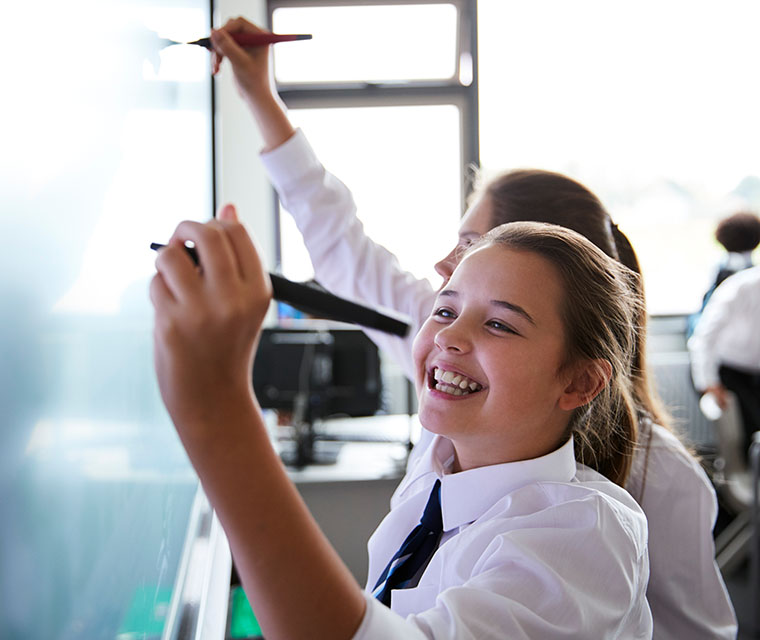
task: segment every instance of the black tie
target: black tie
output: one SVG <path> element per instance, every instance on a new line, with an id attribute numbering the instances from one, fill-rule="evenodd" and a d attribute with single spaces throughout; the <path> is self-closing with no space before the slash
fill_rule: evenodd
<path id="1" fill-rule="evenodd" d="M 436 480 L 419 524 L 414 528 L 385 568 L 373 589 L 373 596 L 387 606 L 390 606 L 391 591 L 395 589 L 402 589 L 413 586 L 411 583 L 422 567 L 426 565 L 436 549 L 443 530 L 440 500 L 440 480 Z"/>

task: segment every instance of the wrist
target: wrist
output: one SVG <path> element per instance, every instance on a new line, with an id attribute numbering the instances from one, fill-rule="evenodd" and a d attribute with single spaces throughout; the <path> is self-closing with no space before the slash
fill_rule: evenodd
<path id="1" fill-rule="evenodd" d="M 208 452 L 216 448 L 222 448 L 235 443 L 240 434 L 260 428 L 266 433 L 252 389 L 236 390 L 229 388 L 221 389 L 213 389 L 196 394 L 196 400 L 191 402 L 175 403 L 170 409 L 170 414 L 179 435 L 192 458 L 195 451 Z"/>
<path id="2" fill-rule="evenodd" d="M 278 147 L 288 140 L 295 133 L 295 129 L 289 120 L 284 106 L 278 97 L 269 92 L 264 98 L 260 97 L 254 100 L 248 100 L 248 105 L 256 121 L 265 145 L 264 151 L 270 151 Z"/>

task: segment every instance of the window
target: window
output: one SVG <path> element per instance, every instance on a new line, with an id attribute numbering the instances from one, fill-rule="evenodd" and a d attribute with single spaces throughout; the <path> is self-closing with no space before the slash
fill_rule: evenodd
<path id="1" fill-rule="evenodd" d="M 466 194 L 466 167 L 477 163 L 477 79 L 474 48 L 475 0 L 437 1 L 418 0 L 414 2 L 366 3 L 270 2 L 271 26 L 276 33 L 312 33 L 313 40 L 274 48 L 274 68 L 279 93 L 289 107 L 292 122 L 303 129 L 324 165 L 350 187 L 357 203 L 358 214 L 370 236 L 397 255 L 402 266 L 417 276 L 439 282 L 432 266 L 446 254 L 454 242 Z M 313 276 L 308 256 L 289 216 L 280 214 L 281 268 L 288 278 L 307 279 Z"/>
<path id="2" fill-rule="evenodd" d="M 760 18 L 760 5 L 753 1 L 733 0 L 719 5 L 684 1 L 617 3 L 595 0 L 569 3 L 562 0 L 536 0 L 529 2 L 482 0 L 478 3 L 480 115 L 480 143 L 482 166 L 487 170 L 533 167 L 559 171 L 580 180 L 596 193 L 634 245 L 643 268 L 650 314 L 680 314 L 696 310 L 714 274 L 722 249 L 713 238 L 716 221 L 741 206 L 760 209 L 760 128 L 756 127 L 760 88 L 754 80 L 757 60 L 754 29 Z"/>
<path id="3" fill-rule="evenodd" d="M 347 107 L 328 109 L 300 109 L 292 113 L 293 122 L 303 129 L 325 166 L 352 188 L 360 217 L 369 236 L 396 253 L 404 269 L 435 282 L 434 263 L 445 256 L 456 235 L 460 212 L 461 193 L 458 112 L 454 106 L 444 104 L 377 107 Z M 312 275 L 311 266 L 299 232 L 288 215 L 281 217 L 282 263 L 291 279 L 309 279 Z M 348 132 L 346 136 L 335 136 L 336 131 Z"/>
<path id="4" fill-rule="evenodd" d="M 281 33 L 311 33 L 314 37 L 306 58 L 295 47 L 281 48 L 277 51 L 275 72 L 277 81 L 285 83 L 304 82 L 391 82 L 421 80 L 446 80 L 454 77 L 457 67 L 457 8 L 451 4 L 365 5 L 306 7 L 285 7 L 275 10 L 273 18 L 274 31 Z"/>

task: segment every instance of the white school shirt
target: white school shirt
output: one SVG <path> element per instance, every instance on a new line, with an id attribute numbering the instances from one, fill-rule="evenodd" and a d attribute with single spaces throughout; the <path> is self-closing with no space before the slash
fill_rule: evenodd
<path id="1" fill-rule="evenodd" d="M 634 458 L 629 488 L 644 510 L 654 534 L 649 543 L 651 572 L 648 593 L 654 619 L 654 639 L 659 640 L 692 640 L 734 639 L 738 630 L 735 614 L 716 563 L 712 530 L 717 514 L 715 491 L 701 467 L 666 429 L 654 425 L 648 459 L 646 482 L 642 478 L 646 453 L 643 449 Z M 336 294 L 406 313 L 412 320 L 412 332 L 403 339 L 378 332 L 366 331 L 376 344 L 399 364 L 410 379 L 415 379 L 411 347 L 414 335 L 432 310 L 435 293 L 430 284 L 402 270 L 393 254 L 367 237 L 357 216 L 355 204 L 348 188 L 322 166 L 301 130 L 279 147 L 260 156 L 285 209 L 292 214 L 310 254 L 317 280 Z M 409 469 L 420 460 L 434 436 L 423 428 L 422 435 L 411 455 Z"/>
<path id="2" fill-rule="evenodd" d="M 398 502 L 369 539 L 368 610 L 353 640 L 432 638 L 480 639 L 495 638 L 651 638 L 651 617 L 645 595 L 648 573 L 646 517 L 629 494 L 589 468 L 576 464 L 572 439 L 554 452 L 532 460 L 500 464 L 449 474 L 454 448 L 449 440 L 438 435 L 404 483 Z M 441 543 L 414 588 L 392 591 L 390 610 L 370 596 L 375 582 L 411 530 L 418 524 L 435 479 L 441 479 L 441 504 L 444 532 Z"/>
<path id="3" fill-rule="evenodd" d="M 701 391 L 720 382 L 718 371 L 721 364 L 752 373 L 760 373 L 760 265 L 736 273 L 726 279 L 717 287 L 707 303 L 688 345 L 691 360 L 694 385 Z"/>

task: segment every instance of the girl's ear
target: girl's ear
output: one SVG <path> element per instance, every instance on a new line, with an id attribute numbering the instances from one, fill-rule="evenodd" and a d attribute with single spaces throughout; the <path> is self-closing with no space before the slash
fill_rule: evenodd
<path id="1" fill-rule="evenodd" d="M 592 401 L 608 383 L 612 375 L 612 365 L 605 359 L 595 359 L 585 361 L 575 367 L 574 373 L 559 400 L 559 407 L 564 410 L 571 411 Z"/>

